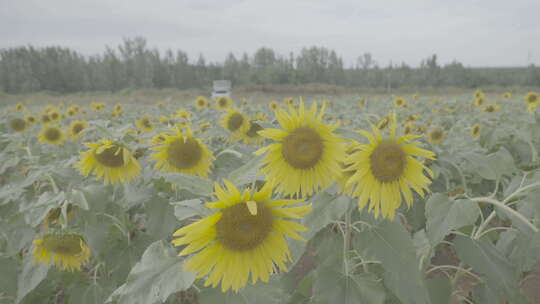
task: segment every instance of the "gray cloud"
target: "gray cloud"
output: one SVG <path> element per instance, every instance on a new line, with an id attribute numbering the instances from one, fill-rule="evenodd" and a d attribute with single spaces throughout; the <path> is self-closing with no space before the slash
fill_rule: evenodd
<path id="1" fill-rule="evenodd" d="M 211 61 L 222 61 L 230 50 L 239 56 L 243 51 L 252 52 L 261 46 L 272 47 L 280 53 L 297 52 L 304 46 L 319 45 L 335 49 L 344 59 L 347 64 L 352 64 L 357 56 L 365 52 L 371 52 L 380 64 L 406 62 L 414 66 L 431 53 L 437 53 L 443 63 L 455 59 L 472 66 L 500 66 L 540 64 L 540 28 L 536 14 L 540 9 L 540 2 L 533 0 L 517 0 L 510 3 L 504 0 L 457 0 L 453 1 L 401 0 L 372 1 L 342 0 L 327 1 L 317 0 L 238 0 L 230 1 L 208 0 L 189 1 L 185 0 L 130 1 L 84 0 L 75 1 L 67 0 L 0 0 L 0 48 L 29 44 L 44 46 L 52 44 L 72 47 L 86 54 L 101 53 L 106 45 L 117 46 L 124 37 L 141 35 L 147 38 L 150 46 L 164 50 L 168 48 L 185 50 L 194 60 L 201 52 Z"/>

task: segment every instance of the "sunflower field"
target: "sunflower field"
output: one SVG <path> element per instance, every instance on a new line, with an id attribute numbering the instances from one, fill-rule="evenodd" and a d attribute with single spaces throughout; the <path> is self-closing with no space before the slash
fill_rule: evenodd
<path id="1" fill-rule="evenodd" d="M 165 101 L 154 104 L 126 103 L 56 104 L 22 103 L 1 106 L 0 116 L 0 303 L 120 303 L 131 304 L 176 303 L 288 303 L 411 303 L 540 303 L 540 97 L 534 92 L 487 94 L 479 90 L 462 95 L 442 96 L 394 96 L 287 98 L 270 102 L 229 98 Z"/>

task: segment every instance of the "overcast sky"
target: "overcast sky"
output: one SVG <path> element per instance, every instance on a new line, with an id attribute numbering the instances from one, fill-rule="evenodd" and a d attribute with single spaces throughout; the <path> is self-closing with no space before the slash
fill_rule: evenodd
<path id="1" fill-rule="evenodd" d="M 185 50 L 194 61 L 200 52 L 210 61 L 222 61 L 231 50 L 238 57 L 245 51 L 250 54 L 262 46 L 271 47 L 280 54 L 297 53 L 302 47 L 316 45 L 331 48 L 341 55 L 347 65 L 353 64 L 359 54 L 369 51 L 380 65 L 404 62 L 414 66 L 430 54 L 437 53 L 441 63 L 447 63 L 455 59 L 469 66 L 521 66 L 533 63 L 540 66 L 540 0 L 534 0 L 381 0 L 377 1 L 341 0 L 153 0 L 0 0 L 0 48 L 30 44 L 41 46 L 58 45 L 70 47 L 88 55 L 102 52 L 106 45 L 116 47 L 124 37 L 145 36 L 150 47 L 164 50 L 168 48 Z"/>

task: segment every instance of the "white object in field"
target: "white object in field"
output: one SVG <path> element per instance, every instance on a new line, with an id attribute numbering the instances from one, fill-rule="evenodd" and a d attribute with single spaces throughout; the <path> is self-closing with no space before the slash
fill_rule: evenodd
<path id="1" fill-rule="evenodd" d="M 230 80 L 215 80 L 214 82 L 213 80 L 213 85 L 212 96 L 211 94 L 212 99 L 216 99 L 218 97 L 225 96 L 223 97 L 231 98 L 231 90 L 232 86 Z"/>

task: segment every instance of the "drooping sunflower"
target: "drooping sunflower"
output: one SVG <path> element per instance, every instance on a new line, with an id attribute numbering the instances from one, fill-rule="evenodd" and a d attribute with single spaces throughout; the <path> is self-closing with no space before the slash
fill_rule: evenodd
<path id="1" fill-rule="evenodd" d="M 88 122 L 79 120 L 76 120 L 72 121 L 68 130 L 68 132 L 72 139 L 77 139 L 81 137 L 83 133 L 81 132 L 85 129 L 89 127 L 89 126 Z"/>
<path id="2" fill-rule="evenodd" d="M 202 141 L 194 137 L 191 130 L 188 127 L 184 132 L 177 128 L 171 129 L 175 134 L 165 136 L 165 140 L 157 146 L 151 149 L 157 152 L 150 156 L 150 160 L 156 160 L 154 168 L 164 172 L 174 172 L 207 177 L 214 157 L 212 153 Z"/>
<path id="3" fill-rule="evenodd" d="M 306 110 L 303 102 L 301 102 L 297 111 L 293 106 L 289 107 L 289 113 L 281 109 L 276 112 L 276 117 L 280 125 L 285 130 L 268 128 L 258 132 L 261 136 L 277 141 L 254 152 L 258 155 L 267 153 L 262 163 L 261 172 L 266 176 L 268 181 L 275 184 L 278 192 L 287 195 L 305 196 L 310 195 L 322 188 L 329 186 L 341 175 L 341 163 L 345 157 L 345 145 L 343 139 L 333 132 L 338 127 L 337 123 L 332 125 L 322 122 L 325 109 L 324 103 L 317 115 L 317 104 L 313 103 L 310 109 Z"/>
<path id="4" fill-rule="evenodd" d="M 394 219 L 396 209 L 401 205 L 403 196 L 408 207 L 414 202 L 411 188 L 424 198 L 425 191 L 429 191 L 428 186 L 432 181 L 423 174 L 424 169 L 431 177 L 433 172 L 414 157 L 422 157 L 435 160 L 435 153 L 418 147 L 418 143 L 410 140 L 420 137 L 415 135 L 407 135 L 400 137 L 396 137 L 396 124 L 394 119 L 390 128 L 390 137 L 384 138 L 378 128 L 372 125 L 372 133 L 364 130 L 358 131 L 369 140 L 369 144 L 361 144 L 356 147 L 358 150 L 347 157 L 345 163 L 347 167 L 346 171 L 356 171 L 349 179 L 347 185 L 355 188 L 352 197 L 358 197 L 358 205 L 361 210 L 369 203 L 369 211 L 374 213 L 375 217 L 381 215 L 386 218 Z"/>
<path id="5" fill-rule="evenodd" d="M 83 265 L 87 263 L 91 255 L 91 251 L 85 239 L 81 234 L 70 232 L 49 232 L 38 238 L 33 241 L 33 248 L 32 253 L 36 262 L 44 264 L 52 264 L 62 270 L 74 271 L 75 270 L 80 270 Z"/>
<path id="6" fill-rule="evenodd" d="M 535 104 L 539 102 L 540 102 L 540 99 L 537 93 L 531 91 L 530 93 L 529 91 L 525 97 L 525 100 L 527 104 Z"/>
<path id="7" fill-rule="evenodd" d="M 480 134 L 481 129 L 481 125 L 480 124 L 476 124 L 472 126 L 471 131 L 471 137 L 478 137 Z"/>
<path id="8" fill-rule="evenodd" d="M 268 106 L 269 106 L 269 107 L 272 111 L 276 111 L 279 107 L 279 105 L 277 101 L 273 100 L 273 102 L 272 100 Z"/>
<path id="9" fill-rule="evenodd" d="M 439 128 L 434 128 L 428 132 L 427 137 L 428 142 L 434 145 L 440 144 L 444 139 L 445 137 L 445 133 L 443 129 Z"/>
<path id="10" fill-rule="evenodd" d="M 258 134 L 258 132 L 264 129 L 264 128 L 254 121 L 250 121 L 250 126 L 242 138 L 242 140 L 245 144 L 256 145 L 260 145 L 264 140 L 264 138 Z"/>
<path id="11" fill-rule="evenodd" d="M 225 129 L 232 133 L 232 138 L 237 140 L 241 139 L 242 135 L 248 130 L 250 126 L 249 123 L 249 119 L 243 113 L 233 109 L 229 109 L 223 117 L 221 124 Z"/>
<path id="12" fill-rule="evenodd" d="M 291 260 L 291 254 L 288 248 L 286 236 L 301 241 L 305 241 L 298 233 L 308 229 L 290 219 L 300 219 L 311 210 L 311 205 L 290 206 L 303 202 L 299 200 L 272 200 L 272 188 L 270 184 L 266 183 L 258 193 L 248 188 L 241 193 L 231 182 L 225 180 L 225 189 L 215 183 L 215 193 L 216 201 L 205 204 L 208 208 L 217 209 L 218 212 L 179 229 L 172 235 L 176 238 L 171 242 L 176 246 L 188 245 L 179 253 L 180 257 L 192 254 L 183 265 L 188 269 L 197 273 L 197 278 L 206 277 L 205 286 L 217 287 L 221 283 L 221 290 L 225 292 L 230 289 L 237 291 L 247 284 L 250 276 L 252 285 L 259 281 L 268 282 L 271 274 L 275 272 L 276 268 L 282 271 L 288 271 L 286 263 Z"/>
<path id="13" fill-rule="evenodd" d="M 488 113 L 497 112 L 500 108 L 500 106 L 498 105 L 492 104 L 488 104 L 490 105 L 486 105 L 482 111 Z"/>
<path id="14" fill-rule="evenodd" d="M 37 120 L 35 116 L 28 114 L 24 117 L 25 121 L 29 124 L 33 124 L 37 122 Z"/>
<path id="15" fill-rule="evenodd" d="M 28 125 L 26 121 L 24 119 L 18 118 L 14 118 L 10 120 L 9 124 L 11 129 L 16 132 L 23 132 L 27 129 Z"/>
<path id="16" fill-rule="evenodd" d="M 396 107 L 403 107 L 407 104 L 406 103 L 405 99 L 401 97 L 396 97 L 398 98 L 395 98 L 393 102 Z"/>
<path id="17" fill-rule="evenodd" d="M 101 141 L 94 143 L 82 143 L 90 149 L 80 153 L 81 159 L 74 165 L 85 178 L 91 174 L 95 175 L 97 180 L 103 179 L 105 184 L 113 184 L 129 182 L 139 176 L 141 169 L 139 164 L 132 154 L 129 149 L 118 143 L 104 139 L 103 138 Z"/>
<path id="18" fill-rule="evenodd" d="M 219 96 L 215 101 L 215 103 L 216 109 L 221 110 L 226 110 L 232 107 L 233 102 L 232 101 L 230 98 L 223 96 Z"/>
<path id="19" fill-rule="evenodd" d="M 136 120 L 135 123 L 136 127 L 143 132 L 149 133 L 154 131 L 154 126 L 150 120 L 151 119 L 146 116 L 145 116 L 139 120 Z"/>
<path id="20" fill-rule="evenodd" d="M 58 127 L 51 125 L 45 125 L 40 133 L 39 132 L 38 138 L 40 142 L 45 143 L 56 145 L 62 145 L 64 142 L 66 137 L 63 131 Z"/>
<path id="21" fill-rule="evenodd" d="M 532 104 L 528 104 L 527 109 L 528 113 L 533 114 L 535 113 L 540 103 L 530 103 Z"/>
<path id="22" fill-rule="evenodd" d="M 123 105 L 119 103 L 117 104 L 115 104 L 114 109 L 115 112 L 122 112 L 123 110 Z"/>
<path id="23" fill-rule="evenodd" d="M 71 117 L 75 115 L 76 114 L 76 110 L 75 112 L 74 110 L 70 108 L 70 110 L 69 108 L 66 112 L 66 116 L 69 117 Z"/>
<path id="24" fill-rule="evenodd" d="M 208 103 L 209 103 L 207 98 L 203 96 L 199 96 L 195 101 L 195 105 L 197 109 L 201 110 L 208 107 Z"/>
<path id="25" fill-rule="evenodd" d="M 512 96 L 513 95 L 509 92 L 506 92 L 501 96 L 505 99 L 510 99 Z"/>

